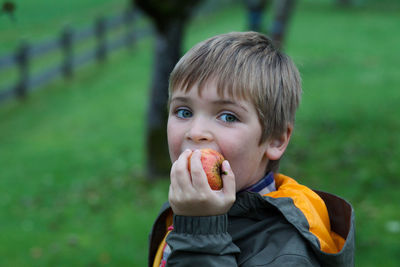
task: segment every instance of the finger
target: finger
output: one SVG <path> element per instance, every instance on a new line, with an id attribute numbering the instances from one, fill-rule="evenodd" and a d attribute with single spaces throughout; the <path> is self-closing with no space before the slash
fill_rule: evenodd
<path id="1" fill-rule="evenodd" d="M 173 202 L 174 202 L 174 198 L 175 194 L 174 196 L 175 192 L 174 189 L 172 185 L 169 186 L 168 199 L 170 203 Z"/>
<path id="2" fill-rule="evenodd" d="M 224 195 L 236 196 L 236 186 L 235 177 L 233 172 L 228 161 L 226 160 L 224 160 L 222 164 L 222 169 L 223 173 L 222 176 L 223 182 L 223 186 L 222 190 L 224 193 Z"/>
<path id="3" fill-rule="evenodd" d="M 179 211 L 179 197 L 181 194 L 181 192 L 176 192 L 172 186 L 171 184 L 169 190 L 168 199 L 169 203 L 174 213 L 177 214 Z M 179 191 L 179 188 L 178 189 Z"/>
<path id="4" fill-rule="evenodd" d="M 189 149 L 184 151 L 174 163 L 171 169 L 171 173 L 170 177 L 171 179 L 171 184 L 175 190 L 176 191 L 181 191 L 183 187 L 187 187 L 187 183 L 191 183 L 190 179 L 190 175 L 187 165 L 188 167 L 188 158 L 191 153 Z"/>
<path id="5" fill-rule="evenodd" d="M 201 161 L 201 153 L 199 150 L 195 150 L 192 155 L 191 160 L 191 171 L 190 169 L 191 174 L 193 187 L 198 190 L 203 190 L 210 189 L 210 188 L 207 181 L 207 177 L 204 171 Z"/>
<path id="6" fill-rule="evenodd" d="M 170 192 L 172 188 L 175 192 L 176 192 L 180 191 L 180 188 L 178 179 L 178 175 L 176 174 L 177 162 L 176 160 L 171 167 L 170 178 Z"/>

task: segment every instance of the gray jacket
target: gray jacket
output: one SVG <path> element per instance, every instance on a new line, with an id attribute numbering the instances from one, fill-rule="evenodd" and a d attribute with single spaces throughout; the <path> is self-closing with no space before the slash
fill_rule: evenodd
<path id="1" fill-rule="evenodd" d="M 354 266 L 354 213 L 350 204 L 337 196 L 322 192 L 309 190 L 322 199 L 325 205 L 329 216 L 330 226 L 329 232 L 334 236 L 333 240 L 340 239 L 337 252 L 323 252 L 323 247 L 327 242 L 317 235 L 319 230 L 315 230 L 315 220 L 310 217 L 296 201 L 295 198 L 262 196 L 256 193 L 248 192 L 239 193 L 235 202 L 228 214 L 216 216 L 196 217 L 178 216 L 174 215 L 173 220 L 174 230 L 167 236 L 167 242 L 172 250 L 167 262 L 167 266 L 310 266 Z M 152 266 L 157 249 L 166 233 L 166 217 L 172 212 L 167 202 L 163 207 L 154 225 L 150 237 L 149 266 Z"/>

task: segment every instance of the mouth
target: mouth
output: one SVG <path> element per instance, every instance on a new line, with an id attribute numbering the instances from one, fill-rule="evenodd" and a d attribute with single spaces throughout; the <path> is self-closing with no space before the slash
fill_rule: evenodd
<path id="1" fill-rule="evenodd" d="M 223 155 L 220 149 L 216 147 L 210 146 L 202 146 L 200 147 L 187 147 L 182 150 L 181 153 L 187 149 L 191 150 L 192 152 L 196 150 L 209 149 L 215 150 L 216 151 Z"/>

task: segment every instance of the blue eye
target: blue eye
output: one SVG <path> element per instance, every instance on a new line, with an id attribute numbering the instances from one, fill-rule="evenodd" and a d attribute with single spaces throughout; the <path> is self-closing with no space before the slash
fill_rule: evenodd
<path id="1" fill-rule="evenodd" d="M 182 118 L 188 118 L 192 117 L 192 112 L 187 109 L 181 109 L 183 108 L 179 109 L 176 112 L 177 117 Z"/>
<path id="2" fill-rule="evenodd" d="M 232 114 L 226 113 L 224 115 L 223 113 L 220 117 L 221 120 L 225 122 L 230 123 L 237 122 L 238 120 L 238 118 Z"/>

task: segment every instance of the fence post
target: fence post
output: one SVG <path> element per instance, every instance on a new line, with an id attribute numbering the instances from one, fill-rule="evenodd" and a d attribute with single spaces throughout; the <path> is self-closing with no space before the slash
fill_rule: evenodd
<path id="1" fill-rule="evenodd" d="M 70 27 L 66 26 L 62 32 L 61 37 L 61 48 L 63 52 L 64 56 L 64 59 L 62 63 L 62 70 L 64 78 L 70 79 L 73 75 L 73 52 L 72 48 L 73 42 L 73 33 Z"/>
<path id="2" fill-rule="evenodd" d="M 95 32 L 98 44 L 97 45 L 96 57 L 99 63 L 106 59 L 107 50 L 106 37 L 106 26 L 105 19 L 101 17 L 96 20 L 95 28 Z"/>
<path id="3" fill-rule="evenodd" d="M 30 48 L 27 42 L 22 42 L 19 47 L 17 51 L 15 56 L 19 70 L 20 74 L 19 76 L 19 80 L 15 88 L 15 92 L 17 96 L 21 99 L 26 97 L 27 92 L 28 88 L 29 76 L 29 50 Z"/>
<path id="4" fill-rule="evenodd" d="M 124 16 L 124 20 L 126 27 L 126 37 L 125 41 L 127 46 L 131 49 L 134 42 L 134 27 L 132 26 L 133 22 L 134 14 L 134 9 L 131 7 L 129 7 L 125 12 Z"/>

